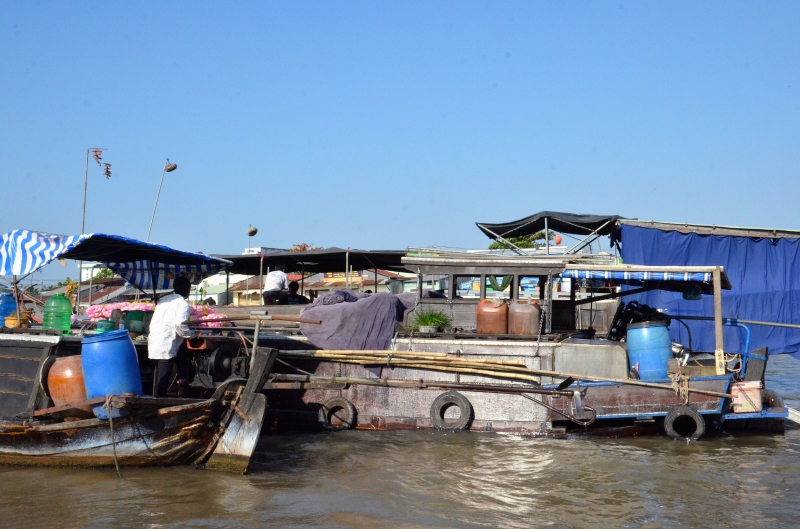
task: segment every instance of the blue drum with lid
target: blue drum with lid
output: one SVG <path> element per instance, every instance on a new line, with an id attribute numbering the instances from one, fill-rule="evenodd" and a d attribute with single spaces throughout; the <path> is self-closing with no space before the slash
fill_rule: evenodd
<path id="1" fill-rule="evenodd" d="M 667 379 L 668 361 L 673 357 L 671 343 L 666 321 L 649 321 L 638 323 L 630 324 L 627 329 L 626 341 L 629 364 L 631 368 L 639 364 L 638 372 L 641 379 Z"/>
<path id="2" fill-rule="evenodd" d="M 85 388 L 88 399 L 113 395 L 129 394 L 142 395 L 143 391 L 136 350 L 127 330 L 118 330 L 82 338 L 82 349 L 81 354 Z M 93 411 L 99 419 L 109 419 L 108 410 L 104 409 L 101 404 L 93 407 Z M 112 417 L 117 418 L 127 413 L 115 408 Z"/>
<path id="3" fill-rule="evenodd" d="M 0 295 L 0 327 L 2 327 L 6 316 L 15 315 L 16 313 L 16 303 L 14 298 L 11 293 L 4 293 Z"/>

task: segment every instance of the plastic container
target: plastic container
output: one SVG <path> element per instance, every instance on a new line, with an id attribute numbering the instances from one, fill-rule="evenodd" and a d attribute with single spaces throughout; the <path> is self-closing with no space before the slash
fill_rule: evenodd
<path id="1" fill-rule="evenodd" d="M 112 331 L 89 337 L 84 337 L 82 341 L 82 365 L 87 399 L 112 395 L 130 394 L 142 395 L 143 391 L 136 350 L 127 330 Z M 102 404 L 92 408 L 94 413 L 99 419 L 109 419 L 108 410 L 102 408 Z M 119 417 L 128 413 L 114 408 L 113 418 Z"/>
<path id="2" fill-rule="evenodd" d="M 531 300 L 530 302 L 523 300 L 518 300 L 511 303 L 508 310 L 508 334 L 519 335 L 538 335 L 541 316 L 541 309 L 537 300 Z"/>
<path id="3" fill-rule="evenodd" d="M 20 311 L 20 317 L 21 323 L 18 319 L 16 313 L 5 317 L 4 323 L 6 328 L 28 328 L 30 323 L 28 318 L 26 314 Z"/>
<path id="4" fill-rule="evenodd" d="M 508 306 L 504 301 L 484 299 L 479 301 L 476 310 L 476 332 L 479 334 L 506 334 L 508 329 Z"/>
<path id="5" fill-rule="evenodd" d="M 733 382 L 731 390 L 733 410 L 734 413 L 754 413 L 761 412 L 763 407 L 761 388 L 761 381 L 751 381 L 749 382 Z"/>
<path id="6" fill-rule="evenodd" d="M 56 406 L 81 402 L 87 400 L 81 359 L 80 355 L 64 357 L 57 358 L 50 368 L 47 378 L 47 383 L 50 396 Z M 92 411 L 87 406 L 86 411 Z"/>
<path id="7" fill-rule="evenodd" d="M 62 331 L 63 334 L 69 334 L 71 323 L 71 319 L 73 307 L 71 303 L 64 294 L 60 293 L 53 296 L 45 302 L 44 309 L 44 318 L 42 328 L 48 330 L 55 330 Z"/>
<path id="8" fill-rule="evenodd" d="M 628 326 L 626 339 L 629 364 L 631 368 L 639 364 L 638 373 L 641 379 L 667 379 L 668 362 L 673 356 L 671 344 L 666 322 L 660 321 L 650 321 L 648 322 L 635 323 Z"/>
<path id="9" fill-rule="evenodd" d="M 4 293 L 0 295 L 0 321 L 4 321 L 5 317 L 16 313 L 16 303 L 12 294 L 10 293 Z"/>
<path id="10" fill-rule="evenodd" d="M 99 334 L 116 330 L 116 325 L 114 321 L 108 320 L 99 320 L 97 324 L 96 331 Z"/>
<path id="11" fill-rule="evenodd" d="M 125 321 L 125 326 L 128 331 L 133 334 L 140 335 L 144 333 L 144 311 L 131 311 L 127 313 Z"/>

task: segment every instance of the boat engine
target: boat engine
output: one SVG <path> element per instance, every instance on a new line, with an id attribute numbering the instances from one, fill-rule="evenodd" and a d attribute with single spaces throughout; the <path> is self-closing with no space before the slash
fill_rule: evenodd
<path id="1" fill-rule="evenodd" d="M 238 347 L 228 343 L 222 343 L 217 348 L 194 352 L 191 362 L 195 375 L 190 386 L 211 389 L 232 376 L 246 378 L 247 374 L 247 357 L 239 354 Z"/>

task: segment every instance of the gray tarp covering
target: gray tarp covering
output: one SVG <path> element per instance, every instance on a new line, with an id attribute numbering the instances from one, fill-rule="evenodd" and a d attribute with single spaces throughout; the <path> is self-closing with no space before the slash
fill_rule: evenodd
<path id="1" fill-rule="evenodd" d="M 325 304 L 326 298 L 336 296 L 352 299 L 359 297 L 349 291 L 334 291 L 315 300 L 314 304 L 307 306 L 302 313 L 303 318 L 322 320 L 322 324 L 300 324 L 301 332 L 317 347 L 324 349 L 349 350 L 388 350 L 395 332 L 396 324 L 401 321 L 405 310 L 414 304 L 416 294 L 402 294 L 398 296 L 388 293 L 379 293 L 361 297 L 355 301 Z M 342 296 L 342 292 L 350 294 Z"/>

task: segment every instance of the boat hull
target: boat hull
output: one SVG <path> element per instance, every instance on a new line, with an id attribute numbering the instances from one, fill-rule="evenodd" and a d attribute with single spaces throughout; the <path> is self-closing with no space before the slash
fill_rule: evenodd
<path id="1" fill-rule="evenodd" d="M 113 421 L 114 433 L 112 438 L 110 421 L 94 419 L 29 427 L 11 424 L 0 424 L 0 464 L 20 465 L 90 467 L 107 467 L 115 465 L 115 460 L 121 466 L 160 466 L 192 463 L 208 449 L 214 438 L 222 408 L 218 401 L 211 400 L 188 405 L 162 409 L 146 414 L 138 414 Z"/>
<path id="2" fill-rule="evenodd" d="M 332 383 L 301 384 L 294 389 L 278 384 L 267 393 L 271 402 L 266 421 L 267 429 L 273 431 L 303 427 L 316 427 L 320 405 L 335 397 L 343 397 L 351 402 L 357 411 L 356 430 L 430 429 L 434 427 L 431 409 L 434 400 L 448 389 L 389 387 L 378 385 L 336 383 L 337 380 L 355 379 L 405 381 L 418 381 L 478 385 L 506 385 L 515 390 L 510 392 L 458 390 L 468 399 L 474 410 L 470 431 L 513 433 L 536 436 L 559 436 L 568 431 L 606 435 L 607 427 L 625 424 L 636 427 L 630 433 L 640 433 L 650 419 L 659 431 L 660 419 L 676 408 L 688 407 L 707 417 L 707 421 L 723 417 L 727 409 L 728 398 L 689 392 L 687 401 L 673 388 L 671 379 L 649 381 L 662 387 L 646 387 L 610 382 L 581 382 L 580 388 L 585 392 L 581 403 L 594 409 L 597 419 L 588 429 L 570 422 L 569 417 L 576 417 L 573 399 L 569 396 L 527 395 L 540 401 L 535 403 L 519 394 L 524 383 L 482 376 L 396 367 L 389 365 L 370 367 L 359 365 L 294 359 L 289 364 L 320 379 L 327 377 Z M 531 369 L 552 370 L 556 344 L 515 341 L 413 339 L 397 343 L 397 350 L 444 352 L 465 357 L 523 361 Z M 689 388 L 725 394 L 729 391 L 731 375 L 690 378 Z M 555 389 L 560 379 L 541 377 L 542 386 Z M 275 373 L 295 374 L 299 371 L 285 366 L 276 366 Z M 289 340 L 282 337 L 279 342 L 286 350 Z M 577 389 L 574 383 L 569 389 Z"/>

